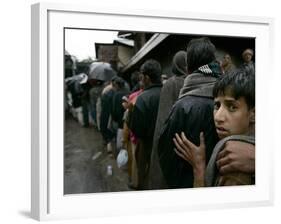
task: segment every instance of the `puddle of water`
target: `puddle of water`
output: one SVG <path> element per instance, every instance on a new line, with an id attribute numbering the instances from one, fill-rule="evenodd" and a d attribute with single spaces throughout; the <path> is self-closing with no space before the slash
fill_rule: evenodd
<path id="1" fill-rule="evenodd" d="M 96 153 L 95 153 L 93 157 L 92 158 L 93 161 L 100 157 L 102 154 L 102 152 L 100 151 Z"/>
<path id="2" fill-rule="evenodd" d="M 85 151 L 81 149 L 77 149 L 72 152 L 74 153 L 81 153 Z"/>

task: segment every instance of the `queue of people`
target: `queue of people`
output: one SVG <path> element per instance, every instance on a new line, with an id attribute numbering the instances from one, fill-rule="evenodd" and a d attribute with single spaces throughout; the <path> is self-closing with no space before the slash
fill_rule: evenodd
<path id="1" fill-rule="evenodd" d="M 252 49 L 246 49 L 242 54 L 244 63 L 239 66 L 234 66 L 229 53 L 225 54 L 222 62 L 218 62 L 215 56 L 216 48 L 207 37 L 193 39 L 188 43 L 186 51 L 180 51 L 175 54 L 171 62 L 172 72 L 171 76 L 164 78 L 160 63 L 153 59 L 146 60 L 140 67 L 139 71 L 132 74 L 131 89 L 125 80 L 119 76 L 115 76 L 108 82 L 88 81 L 83 83 L 85 92 L 81 94 L 83 108 L 88 108 L 103 138 L 105 147 L 108 153 L 115 153 L 116 158 L 121 150 L 126 150 L 128 156 L 127 167 L 129 179 L 128 186 L 133 189 L 140 190 L 182 188 L 251 184 L 255 184 L 255 72 Z"/>

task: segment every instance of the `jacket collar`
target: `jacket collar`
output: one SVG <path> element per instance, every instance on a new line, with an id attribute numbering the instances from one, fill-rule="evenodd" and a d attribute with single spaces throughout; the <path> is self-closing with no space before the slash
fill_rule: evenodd
<path id="1" fill-rule="evenodd" d="M 152 84 L 149 86 L 143 89 L 146 90 L 157 87 L 162 87 L 162 83 L 157 83 L 159 84 Z"/>

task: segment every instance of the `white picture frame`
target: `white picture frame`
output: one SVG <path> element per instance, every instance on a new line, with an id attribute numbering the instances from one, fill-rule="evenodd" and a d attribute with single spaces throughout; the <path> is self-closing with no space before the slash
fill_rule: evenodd
<path id="1" fill-rule="evenodd" d="M 274 76 L 271 71 L 270 60 L 273 56 L 273 19 L 269 18 L 223 15 L 182 12 L 132 10 L 129 12 L 124 9 L 99 9 L 87 6 L 40 3 L 32 5 L 32 176 L 32 187 L 31 212 L 33 219 L 42 220 L 123 215 L 127 214 L 183 211 L 195 209 L 256 206 L 273 204 L 273 163 L 272 153 L 273 147 L 269 136 L 263 132 L 270 123 L 270 116 L 269 111 L 265 109 L 270 102 L 261 90 L 266 89 L 270 92 L 270 87 L 274 78 L 270 79 L 269 76 Z M 251 37 L 256 38 L 256 107 L 256 137 L 257 141 L 256 158 L 256 182 L 254 186 L 237 187 L 188 189 L 108 193 L 73 195 L 64 196 L 63 191 L 63 54 L 63 27 L 117 30 L 137 30 L 168 33 L 189 33 L 201 35 L 217 35 Z"/>

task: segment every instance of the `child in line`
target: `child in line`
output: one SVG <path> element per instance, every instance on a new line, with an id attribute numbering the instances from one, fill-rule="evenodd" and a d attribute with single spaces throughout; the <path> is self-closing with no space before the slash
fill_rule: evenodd
<path id="1" fill-rule="evenodd" d="M 255 133 L 255 77 L 254 73 L 241 70 L 235 70 L 227 75 L 221 77 L 216 83 L 213 90 L 214 102 L 214 119 L 217 133 L 220 139 L 214 149 L 210 160 L 206 169 L 205 152 L 205 146 L 203 132 L 200 133 L 200 146 L 195 145 L 187 139 L 184 133 L 176 134 L 175 138 L 173 139 L 176 147 L 175 152 L 182 158 L 191 164 L 193 168 L 194 178 L 194 187 L 213 186 L 245 185 L 254 184 L 254 175 L 238 172 L 229 174 L 224 176 L 220 175 L 216 166 L 217 155 L 223 148 L 225 143 L 230 140 L 242 141 L 251 144 L 255 145 L 254 131 Z"/>

